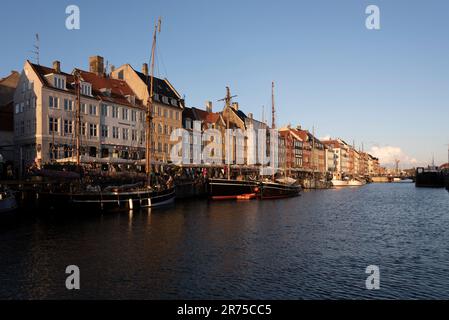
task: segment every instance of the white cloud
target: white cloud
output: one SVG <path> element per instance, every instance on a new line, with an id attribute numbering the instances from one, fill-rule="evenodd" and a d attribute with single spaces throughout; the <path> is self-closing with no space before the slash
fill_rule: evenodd
<path id="1" fill-rule="evenodd" d="M 412 166 L 416 166 L 418 162 L 416 159 L 404 153 L 400 147 L 388 146 L 373 146 L 370 151 L 372 155 L 378 158 L 382 166 L 395 166 L 395 159 L 400 161 L 399 165 L 402 167 Z"/>

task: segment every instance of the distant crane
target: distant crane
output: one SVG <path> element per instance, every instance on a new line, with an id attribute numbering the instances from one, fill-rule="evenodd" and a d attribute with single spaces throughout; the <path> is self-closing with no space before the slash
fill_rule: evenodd
<path id="1" fill-rule="evenodd" d="M 399 165 L 400 161 L 399 159 L 395 159 L 395 173 L 398 174 L 399 174 Z"/>

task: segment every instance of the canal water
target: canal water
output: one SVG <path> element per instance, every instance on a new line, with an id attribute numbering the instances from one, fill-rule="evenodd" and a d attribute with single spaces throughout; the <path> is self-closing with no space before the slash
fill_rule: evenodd
<path id="1" fill-rule="evenodd" d="M 98 214 L 67 217 L 64 212 L 36 217 L 20 215 L 0 217 L 0 299 L 41 299 L 237 299 L 351 299 L 356 298 L 449 299 L 449 193 L 442 189 L 416 189 L 413 184 L 372 184 L 358 188 L 304 192 L 301 197 L 278 201 L 214 202 L 203 200 L 178 203 L 168 208 L 130 213 Z M 69 265 L 78 265 L 81 273 L 81 290 L 71 292 L 65 288 L 65 268 Z M 366 290 L 366 268 L 370 265 L 377 265 L 380 271 L 380 290 Z"/>

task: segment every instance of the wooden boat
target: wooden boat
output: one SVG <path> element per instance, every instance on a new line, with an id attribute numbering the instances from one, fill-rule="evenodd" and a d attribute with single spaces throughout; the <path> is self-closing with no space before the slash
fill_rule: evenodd
<path id="1" fill-rule="evenodd" d="M 260 183 L 260 187 L 259 194 L 260 199 L 278 199 L 283 198 L 294 197 L 299 195 L 301 190 L 301 186 L 297 185 L 295 180 L 290 178 L 282 178 L 284 179 L 279 179 L 275 182 L 269 181 L 264 181 Z"/>
<path id="2" fill-rule="evenodd" d="M 175 196 L 175 189 L 174 187 L 159 191 L 143 187 L 127 190 L 122 189 L 120 190 L 97 190 L 93 189 L 89 191 L 76 192 L 61 192 L 49 191 L 36 192 L 36 204 L 39 209 L 59 209 L 78 210 L 82 209 L 91 210 L 130 210 L 142 208 L 152 208 L 170 204 L 174 202 Z"/>
<path id="3" fill-rule="evenodd" d="M 237 199 L 237 197 L 242 195 L 249 194 L 257 193 L 259 190 L 259 182 L 257 181 L 234 180 L 220 179 L 208 179 L 208 192 L 210 197 L 214 200 L 224 200 Z"/>

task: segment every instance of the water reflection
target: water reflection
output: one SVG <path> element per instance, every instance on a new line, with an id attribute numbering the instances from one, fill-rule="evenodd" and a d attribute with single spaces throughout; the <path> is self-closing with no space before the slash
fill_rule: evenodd
<path id="1" fill-rule="evenodd" d="M 449 196 L 445 190 L 416 189 L 410 184 L 370 185 L 358 188 L 304 192 L 301 197 L 277 201 L 210 202 L 206 201 L 190 201 L 163 208 L 79 217 L 66 217 L 61 213 L 38 219 L 18 218 L 0 222 L 0 298 L 85 298 L 128 299 L 175 298 L 193 299 L 202 298 L 288 298 L 449 298 L 449 280 L 446 276 L 449 270 L 449 232 Z M 79 265 L 82 275 L 82 290 L 76 293 L 65 290 L 65 267 L 70 264 Z M 365 269 L 370 263 L 381 267 L 381 290 L 375 292 L 364 289 Z"/>

